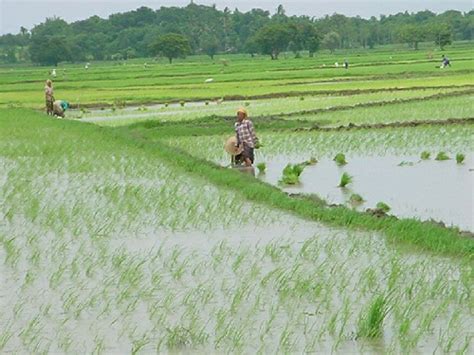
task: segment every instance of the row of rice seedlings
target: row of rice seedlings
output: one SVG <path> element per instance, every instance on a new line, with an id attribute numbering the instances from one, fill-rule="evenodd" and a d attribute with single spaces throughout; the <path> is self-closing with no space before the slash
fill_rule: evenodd
<path id="1" fill-rule="evenodd" d="M 323 290 L 327 289 L 329 285 L 334 284 L 334 282 L 340 283 L 340 288 L 342 292 L 346 292 L 350 289 L 347 284 L 348 280 L 350 280 L 352 276 L 345 277 L 343 281 L 337 279 L 331 276 L 336 270 L 341 270 L 346 267 L 341 268 L 342 264 L 339 262 L 335 262 L 337 263 L 332 263 L 334 267 L 333 271 L 327 273 L 328 270 L 327 267 L 329 267 L 331 263 L 326 266 L 326 264 L 322 264 L 323 268 L 318 268 L 315 270 L 321 270 L 317 273 L 318 277 L 313 277 L 306 280 L 313 280 L 317 281 L 320 276 L 323 276 L 322 282 L 318 284 L 323 285 Z M 295 280 L 300 280 L 301 276 L 304 276 L 300 273 L 306 269 L 299 267 L 293 270 L 293 272 L 288 274 L 285 270 L 285 268 L 281 268 L 281 273 L 279 277 L 278 274 L 274 274 L 276 278 L 275 281 L 279 280 L 280 286 L 278 287 L 280 294 L 284 290 L 291 291 L 291 283 Z M 336 327 L 336 324 L 344 319 L 346 319 L 345 323 L 347 323 L 349 319 L 353 319 L 353 317 L 349 317 L 348 313 L 352 314 L 355 316 L 357 313 L 350 312 L 346 310 L 344 315 L 340 313 L 334 313 L 330 316 L 328 315 L 327 329 L 327 333 L 340 334 L 342 340 L 348 334 L 337 327 L 342 327 L 342 325 Z M 122 271 L 120 270 L 134 270 L 135 266 L 131 269 L 128 266 L 124 269 L 123 268 L 127 263 L 132 262 L 133 263 L 129 265 L 143 265 L 144 268 L 149 268 L 144 262 L 141 257 L 137 259 L 138 255 L 134 255 L 132 259 L 127 256 L 124 259 L 124 254 L 117 254 L 122 256 L 118 258 L 116 263 L 120 268 L 117 272 L 117 276 L 120 276 L 119 280 L 126 280 L 130 277 L 121 275 L 125 272 L 125 275 L 129 275 L 129 271 Z M 314 244 L 314 248 L 310 255 L 316 255 L 312 254 L 322 247 L 329 252 L 326 257 L 326 263 L 329 260 L 337 260 L 337 251 L 340 248 L 332 243 L 325 244 L 317 243 L 316 244 L 314 240 L 310 242 Z M 227 335 L 231 337 L 235 340 L 235 345 L 233 342 L 229 343 L 224 343 L 231 349 L 238 348 L 242 346 L 242 341 L 238 340 L 243 339 L 244 335 L 248 336 L 247 332 L 240 332 L 234 333 L 234 329 L 229 327 Z M 256 277 L 253 275 L 251 279 L 246 279 L 245 284 L 243 284 L 235 290 L 234 299 L 232 303 L 236 307 L 236 300 L 239 300 L 237 304 L 242 304 L 242 294 L 240 290 L 245 290 L 246 298 L 248 298 L 249 293 L 252 288 L 249 288 L 248 282 Z M 292 293 L 284 293 L 280 295 L 285 295 L 281 300 L 285 304 L 291 304 L 291 300 L 295 297 L 302 297 L 296 295 L 301 295 L 301 291 L 296 290 L 308 290 L 303 293 L 308 295 L 308 296 L 312 294 L 312 288 L 298 288 L 294 291 L 294 296 L 288 297 Z M 230 257 L 235 258 L 233 257 L 239 258 L 235 262 L 241 258 L 241 254 L 237 254 L 236 255 L 237 251 L 233 252 L 231 248 L 225 248 L 225 254 L 228 257 L 223 258 L 220 264 L 220 268 L 227 268 L 229 264 L 227 261 Z M 187 257 L 183 255 L 184 260 L 180 260 L 179 249 L 172 252 L 169 257 L 171 262 L 159 262 L 163 265 L 171 265 L 172 263 L 176 263 L 181 264 L 185 263 L 186 258 Z M 277 259 L 278 267 L 284 266 L 290 260 L 292 260 L 293 252 L 291 253 L 287 253 L 284 257 Z M 185 302 L 177 300 L 166 306 L 166 302 L 164 303 L 165 309 L 169 309 L 167 310 L 172 315 L 174 306 L 171 304 L 188 304 L 192 307 L 193 302 Z M 322 309 L 331 304 L 329 296 L 334 293 L 329 289 L 323 292 L 324 297 L 322 304 L 327 304 Z M 165 348 L 172 347 L 174 343 L 172 339 L 175 339 L 175 335 L 172 331 L 168 336 L 170 339 L 161 343 Z M 310 244 L 306 243 L 304 250 L 297 251 L 299 256 L 302 253 L 307 253 L 310 249 L 308 248 Z M 164 276 L 169 275 L 171 276 L 173 267 L 171 266 L 165 270 Z M 189 338 L 186 338 L 186 346 L 192 347 L 197 345 L 195 343 L 190 341 Z M 283 345 L 291 345 L 290 348 L 297 348 L 297 345 L 295 345 L 290 341 L 288 342 L 286 341 L 280 344 Z M 146 285 L 141 282 L 139 284 L 135 284 L 135 287 L 142 289 Z M 287 329 L 286 335 L 281 338 L 290 339 L 289 329 Z M 133 312 L 134 308 L 126 307 L 124 305 L 126 312 Z M 174 284 L 179 281 L 172 277 L 168 280 Z M 133 298 L 126 297 L 128 298 L 122 298 L 123 300 L 128 299 L 133 306 Z M 167 284 L 162 286 L 167 289 L 172 288 L 171 284 Z M 256 254 L 264 253 L 264 249 L 260 249 Z M 357 302 L 358 297 L 351 296 L 351 300 L 352 299 Z M 210 303 L 205 301 L 202 306 L 204 307 Z M 159 261 L 159 258 L 153 258 L 155 261 L 155 263 Z M 232 318 L 232 311 L 227 316 Z M 250 261 L 256 257 L 254 256 L 250 256 Z M 174 298 L 167 297 L 168 302 Z M 308 275 L 309 277 L 312 271 L 308 270 Z M 133 276 L 131 279 L 133 284 L 135 279 Z M 112 260 L 113 258 L 108 257 L 107 260 Z M 244 282 L 244 277 L 239 278 Z M 120 293 L 120 287 L 116 292 Z M 218 344 L 225 345 L 219 341 Z M 123 287 L 128 287 L 125 283 Z M 347 310 L 347 300 L 345 308 Z M 324 277 L 326 273 L 328 277 Z M 278 247 L 275 244 L 274 248 Z M 288 303 L 285 300 L 288 298 Z M 117 305 L 123 301 L 118 301 L 119 302 Z M 69 312 L 73 311 L 70 308 Z M 209 331 L 204 333 L 209 334 Z M 301 285 L 305 285 L 302 282 Z M 258 291 L 258 288 L 254 289 Z M 187 326 L 186 329 L 190 329 Z M 182 296 L 185 297 L 190 297 L 188 296 Z M 398 267 L 400 267 L 400 263 Z M 200 292 L 197 294 L 201 294 Z M 236 337 L 235 339 L 232 337 Z M 117 261 L 122 260 L 124 261 Z"/>

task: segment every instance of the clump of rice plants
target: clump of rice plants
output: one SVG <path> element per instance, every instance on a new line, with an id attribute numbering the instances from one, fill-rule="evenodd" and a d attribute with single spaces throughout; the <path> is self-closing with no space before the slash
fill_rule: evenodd
<path id="1" fill-rule="evenodd" d="M 208 106 L 209 105 L 209 101 L 205 101 L 205 105 Z"/>
<path id="2" fill-rule="evenodd" d="M 282 177 L 280 181 L 279 182 L 283 184 L 290 185 L 295 185 L 299 183 L 299 178 L 304 169 L 305 165 L 303 164 L 288 164 L 283 170 Z"/>
<path id="3" fill-rule="evenodd" d="M 300 98 L 300 101 L 304 101 L 305 99 L 302 95 Z"/>
<path id="4" fill-rule="evenodd" d="M 456 156 L 456 160 L 457 164 L 463 164 L 463 163 L 465 159 L 465 155 L 461 153 L 458 153 Z"/>
<path id="5" fill-rule="evenodd" d="M 181 107 L 184 107 L 185 105 L 185 101 L 180 101 L 179 103 Z"/>
<path id="6" fill-rule="evenodd" d="M 341 177 L 340 182 L 338 186 L 343 188 L 347 186 L 348 184 L 352 183 L 353 179 L 353 177 L 346 172 L 344 172 Z"/>
<path id="7" fill-rule="evenodd" d="M 256 165 L 258 170 L 260 171 L 258 172 L 262 174 L 265 173 L 266 169 L 266 164 L 264 162 L 260 162 L 262 163 L 259 163 Z"/>
<path id="8" fill-rule="evenodd" d="M 357 333 L 359 337 L 370 338 L 376 338 L 382 336 L 383 322 L 388 312 L 388 308 L 386 303 L 386 299 L 380 294 L 372 299 L 367 309 L 363 311 L 359 317 Z"/>
<path id="9" fill-rule="evenodd" d="M 430 154 L 431 156 L 430 152 L 426 151 L 423 151 L 421 154 L 420 158 L 423 160 L 429 160 L 430 158 Z"/>
<path id="10" fill-rule="evenodd" d="M 318 160 L 314 157 L 312 157 L 307 161 L 307 165 L 313 165 L 317 164 Z"/>
<path id="11" fill-rule="evenodd" d="M 349 199 L 349 202 L 354 205 L 359 205 L 365 202 L 365 201 L 361 195 L 357 194 L 352 194 Z"/>
<path id="12" fill-rule="evenodd" d="M 167 107 L 169 106 L 169 103 L 165 103 L 164 106 Z"/>
<path id="13" fill-rule="evenodd" d="M 250 106 L 250 102 L 246 102 L 243 104 L 247 107 Z"/>
<path id="14" fill-rule="evenodd" d="M 448 155 L 444 152 L 439 152 L 436 157 L 435 160 L 442 161 L 448 160 L 450 159 Z"/>
<path id="15" fill-rule="evenodd" d="M 387 204 L 383 202 L 379 202 L 376 204 L 376 208 L 379 210 L 383 211 L 384 213 L 388 213 L 391 209 L 391 207 Z"/>
<path id="16" fill-rule="evenodd" d="M 338 153 L 334 158 L 333 160 L 340 166 L 347 164 L 346 158 L 344 154 L 342 153 Z"/>

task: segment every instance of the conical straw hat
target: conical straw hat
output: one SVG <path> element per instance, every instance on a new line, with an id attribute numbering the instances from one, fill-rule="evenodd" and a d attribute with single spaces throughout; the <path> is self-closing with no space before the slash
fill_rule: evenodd
<path id="1" fill-rule="evenodd" d="M 237 138 L 235 136 L 231 136 L 226 142 L 224 146 L 224 150 L 231 155 L 237 155 L 241 153 L 242 152 L 242 148 L 240 147 L 236 147 L 237 142 Z"/>

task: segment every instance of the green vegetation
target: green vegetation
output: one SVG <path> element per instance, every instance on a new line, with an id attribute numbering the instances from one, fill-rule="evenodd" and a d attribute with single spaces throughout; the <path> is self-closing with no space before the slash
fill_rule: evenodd
<path id="1" fill-rule="evenodd" d="M 259 172 L 260 173 L 262 174 L 265 173 L 266 169 L 266 164 L 263 162 L 261 162 L 256 165 Z"/>
<path id="2" fill-rule="evenodd" d="M 418 43 L 419 51 L 393 46 L 370 50 L 331 48 L 321 32 L 307 26 L 307 19 L 284 29 L 273 27 L 284 42 L 299 32 L 309 33 L 298 42 L 274 45 L 269 56 L 220 55 L 223 38 L 215 33 L 212 20 L 206 23 L 206 33 L 189 39 L 188 32 L 194 17 L 179 31 L 188 39 L 192 53 L 201 52 L 207 56 L 189 56 L 168 65 L 165 59 L 91 63 L 90 68 L 60 63 L 54 83 L 57 97 L 68 99 L 77 109 L 68 112 L 67 120 L 53 119 L 33 110 L 43 107 L 42 83 L 48 76 L 46 68 L 13 66 L 0 68 L 0 212 L 4 217 L 0 225 L 0 281 L 4 288 L 1 301 L 10 306 L 0 313 L 0 353 L 205 352 L 209 353 L 420 352 L 471 353 L 472 305 L 470 301 L 474 242 L 469 233 L 436 222 L 400 217 L 395 202 L 393 217 L 385 203 L 362 212 L 363 197 L 347 189 L 341 191 L 331 183 L 342 171 L 332 162 L 346 162 L 344 154 L 352 157 L 339 185 L 348 185 L 354 172 L 359 183 L 358 163 L 365 158 L 391 157 L 394 167 L 399 160 L 418 161 L 421 152 L 440 152 L 469 162 L 473 151 L 472 138 L 472 44 L 454 42 L 449 48 L 454 67 L 442 72 L 428 56 L 434 44 Z M 264 146 L 256 152 L 256 168 L 267 174 L 256 177 L 228 167 L 229 158 L 221 146 L 234 131 L 235 109 L 246 105 Z M 328 168 L 335 174 L 328 180 L 343 202 L 335 206 L 315 194 L 304 194 L 299 181 L 305 167 L 308 174 Z M 272 21 L 264 14 L 228 12 L 228 19 L 262 17 L 243 36 L 251 38 Z M 186 10 L 161 9 L 155 13 L 142 9 L 133 14 L 138 20 L 146 13 L 152 18 L 165 12 L 200 12 L 210 8 L 191 5 Z M 121 57 L 141 56 L 145 51 L 137 41 Z M 253 42 L 238 42 L 249 54 L 263 51 Z M 332 66 L 347 56 L 351 64 L 348 71 Z M 150 42 L 165 34 L 150 27 L 146 28 Z M 129 15 L 99 21 L 98 26 L 124 21 Z M 304 49 L 327 47 L 312 59 Z M 433 164 L 438 167 L 464 172 L 468 167 Z M 400 169 L 407 172 L 428 167 L 428 162 Z M 304 162 L 285 166 L 280 187 L 276 182 L 286 162 Z M 352 34 L 339 31 L 342 47 Z M 281 7 L 277 15 L 282 22 L 288 20 Z M 104 52 L 117 50 L 112 40 Z M 274 174 L 275 186 L 263 182 Z M 440 45 L 448 40 L 440 28 Z M 370 199 L 362 186 L 354 189 Z M 305 185 L 321 182 L 305 178 Z M 323 33 L 337 30 L 330 25 Z"/>
<path id="3" fill-rule="evenodd" d="M 461 41 L 472 40 L 471 27 L 473 12 L 447 11 L 439 15 L 427 10 L 409 14 L 408 12 L 368 19 L 337 14 L 320 18 L 287 16 L 283 7 L 279 6 L 273 16 L 269 11 L 256 9 L 246 12 L 217 9 L 213 6 L 191 4 L 185 7 L 162 7 L 156 11 L 146 7 L 123 13 L 112 14 L 107 20 L 94 16 L 84 20 L 68 23 L 59 18 L 51 18 L 29 30 L 22 26 L 19 33 L 0 36 L 1 61 L 8 63 L 24 62 L 30 59 L 44 65 L 54 65 L 59 61 L 83 61 L 112 60 L 118 63 L 138 57 L 149 57 L 157 53 L 157 38 L 168 38 L 164 47 L 158 46 L 164 57 L 173 58 L 176 52 L 183 50 L 208 56 L 213 60 L 215 55 L 230 50 L 239 53 L 250 53 L 253 57 L 257 53 L 268 54 L 277 59 L 279 53 L 288 49 L 298 58 L 302 56 L 301 52 L 307 52 L 310 58 L 321 47 L 332 53 L 350 48 L 372 49 L 384 45 L 405 43 L 417 50 L 423 48 L 421 42 L 426 41 L 433 47 L 444 48 L 455 40 Z"/>
<path id="4" fill-rule="evenodd" d="M 359 205 L 365 202 L 365 201 L 361 195 L 357 194 L 351 194 L 349 201 L 351 204 L 355 205 Z"/>
<path id="5" fill-rule="evenodd" d="M 459 154 L 456 154 L 456 160 L 457 164 L 463 164 L 463 163 L 465 159 L 465 155 L 461 153 L 457 153 Z"/>
<path id="6" fill-rule="evenodd" d="M 388 213 L 391 209 L 391 207 L 385 203 L 383 202 L 379 202 L 376 204 L 376 208 L 381 211 L 385 213 Z"/>
<path id="7" fill-rule="evenodd" d="M 431 156 L 430 152 L 426 151 L 423 151 L 421 154 L 420 158 L 423 160 L 429 160 L 430 158 L 430 154 Z"/>
<path id="8" fill-rule="evenodd" d="M 444 152 L 439 152 L 436 157 L 435 160 L 442 161 L 448 160 L 451 158 Z"/>
<path id="9" fill-rule="evenodd" d="M 339 166 L 346 165 L 347 163 L 345 156 L 343 153 L 338 153 L 333 159 Z"/>
<path id="10" fill-rule="evenodd" d="M 300 182 L 299 178 L 304 169 L 305 165 L 306 166 L 305 162 L 300 164 L 289 164 L 283 169 L 282 176 L 280 183 L 287 185 L 294 185 L 299 183 Z"/>
<path id="11" fill-rule="evenodd" d="M 152 49 L 154 54 L 159 54 L 167 58 L 168 58 L 170 65 L 174 59 L 179 58 L 183 58 L 190 53 L 191 49 L 188 39 L 184 36 L 180 34 L 173 33 L 169 33 L 158 38 L 156 42 L 152 44 Z"/>
<path id="12" fill-rule="evenodd" d="M 347 186 L 348 184 L 352 183 L 353 179 L 353 177 L 346 172 L 344 172 L 341 177 L 340 180 L 338 187 L 342 187 L 343 188 Z"/>

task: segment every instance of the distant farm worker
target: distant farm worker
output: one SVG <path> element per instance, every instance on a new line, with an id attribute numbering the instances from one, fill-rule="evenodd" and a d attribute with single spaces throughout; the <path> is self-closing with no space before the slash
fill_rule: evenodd
<path id="1" fill-rule="evenodd" d="M 442 61 L 441 68 L 446 68 L 447 66 L 451 67 L 450 60 L 444 55 L 442 55 Z"/>
<path id="2" fill-rule="evenodd" d="M 69 104 L 67 101 L 61 100 L 56 100 L 55 102 L 54 100 L 53 109 L 54 115 L 57 116 L 64 118 L 65 116 L 65 111 L 69 108 Z"/>
<path id="3" fill-rule="evenodd" d="M 344 68 L 347 69 L 349 68 L 349 64 L 347 59 L 344 59 Z"/>
<path id="4" fill-rule="evenodd" d="M 254 149 L 259 147 L 259 143 L 255 133 L 254 126 L 252 122 L 248 117 L 248 113 L 244 108 L 240 108 L 237 112 L 237 120 L 235 124 L 236 137 L 237 139 L 236 146 L 241 148 L 241 158 L 245 165 L 245 166 L 250 167 L 254 162 Z"/>
<path id="5" fill-rule="evenodd" d="M 46 113 L 49 115 L 53 115 L 53 110 L 54 94 L 53 90 L 52 81 L 50 79 L 46 80 L 46 81 L 44 89 L 45 95 Z"/>

